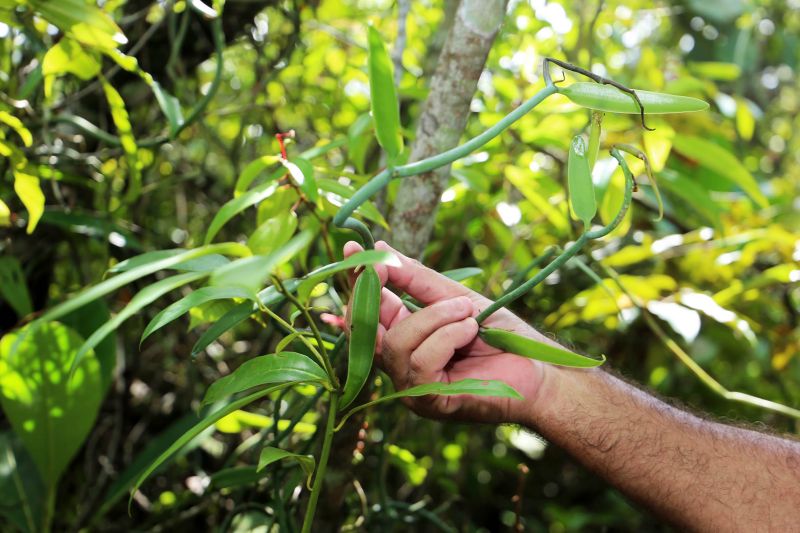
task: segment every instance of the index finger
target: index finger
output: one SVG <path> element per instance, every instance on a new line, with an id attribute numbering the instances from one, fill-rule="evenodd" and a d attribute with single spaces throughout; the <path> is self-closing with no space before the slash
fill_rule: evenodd
<path id="1" fill-rule="evenodd" d="M 375 246 L 376 249 L 393 252 L 400 261 L 400 266 L 386 266 L 388 282 L 426 305 L 442 300 L 462 296 L 468 296 L 474 300 L 483 299 L 483 297 L 459 283 L 423 265 L 418 261 L 410 258 L 395 250 L 383 241 L 378 241 Z"/>

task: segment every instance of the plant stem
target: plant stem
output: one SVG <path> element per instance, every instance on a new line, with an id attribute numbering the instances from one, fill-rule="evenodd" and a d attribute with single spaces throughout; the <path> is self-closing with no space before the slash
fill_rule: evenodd
<path id="1" fill-rule="evenodd" d="M 545 87 L 494 125 L 480 134 L 461 145 L 431 157 L 391 169 L 385 169 L 374 177 L 356 192 L 338 211 L 333 220 L 335 225 L 342 227 L 346 221 L 358 207 L 387 185 L 392 178 L 400 178 L 424 173 L 446 165 L 466 156 L 492 140 L 548 97 L 557 92 L 556 86 L 548 83 Z"/>
<path id="2" fill-rule="evenodd" d="M 578 239 L 532 278 L 501 297 L 485 309 L 476 317 L 476 321 L 480 324 L 493 313 L 526 294 L 553 272 L 560 267 L 576 254 L 588 241 L 604 237 L 612 231 L 620 224 L 629 208 L 631 203 L 633 183 L 633 177 L 624 159 L 618 150 L 614 148 L 610 151 L 612 156 L 616 158 L 622 169 L 626 179 L 625 191 L 622 205 L 614 220 L 609 224 L 601 228 L 583 233 Z"/>
<path id="3" fill-rule="evenodd" d="M 302 528 L 302 533 L 311 533 L 313 522 L 320 493 L 323 489 L 324 479 L 328 461 L 330 454 L 332 441 L 334 433 L 335 421 L 340 393 L 337 391 L 332 391 L 330 395 L 328 410 L 328 416 L 323 440 L 323 444 L 316 471 L 313 485 L 307 509 L 305 515 Z"/>

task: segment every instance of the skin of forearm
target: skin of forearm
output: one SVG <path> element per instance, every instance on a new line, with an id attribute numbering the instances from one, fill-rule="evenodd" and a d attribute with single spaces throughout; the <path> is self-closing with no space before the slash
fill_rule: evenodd
<path id="1" fill-rule="evenodd" d="M 800 442 L 708 421 L 664 403 L 655 397 L 599 369 L 586 370 L 549 367 L 536 400 L 524 423 L 567 452 L 628 496 L 667 521 L 684 529 L 703 531 L 791 531 L 800 529 Z"/>

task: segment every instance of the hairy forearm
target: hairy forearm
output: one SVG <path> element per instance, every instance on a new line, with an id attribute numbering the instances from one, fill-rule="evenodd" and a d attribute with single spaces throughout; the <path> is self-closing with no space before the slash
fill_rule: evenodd
<path id="1" fill-rule="evenodd" d="M 798 527 L 800 512 L 800 446 L 798 442 L 705 420 L 675 408 L 605 372 L 597 370 L 572 370 L 550 367 L 529 420 L 529 425 L 630 497 L 670 522 L 688 529 L 724 531 L 745 530 L 764 530 L 787 531 Z"/>

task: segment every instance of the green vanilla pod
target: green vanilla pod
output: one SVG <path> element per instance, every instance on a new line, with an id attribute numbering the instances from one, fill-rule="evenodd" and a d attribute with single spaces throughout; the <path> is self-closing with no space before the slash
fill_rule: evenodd
<path id="1" fill-rule="evenodd" d="M 558 92 L 564 95 L 573 102 L 583 107 L 600 111 L 628 114 L 640 114 L 640 107 L 632 96 L 610 85 L 586 82 L 577 82 L 565 87 L 559 87 Z M 709 108 L 708 102 L 692 97 L 638 90 L 634 90 L 642 104 L 645 114 L 660 114 L 679 113 L 703 111 Z"/>
<path id="2" fill-rule="evenodd" d="M 494 328 L 480 328 L 478 336 L 488 344 L 499 349 L 522 356 L 552 364 L 569 367 L 586 368 L 601 366 L 606 360 L 604 354 L 597 358 L 578 354 L 523 336 L 505 330 Z"/>
<path id="3" fill-rule="evenodd" d="M 347 377 L 342 395 L 339 402 L 339 408 L 344 409 L 355 399 L 363 387 L 369 375 L 372 366 L 380 314 L 381 286 L 379 277 L 375 269 L 371 266 L 366 266 L 357 279 L 353 292 Z"/>

